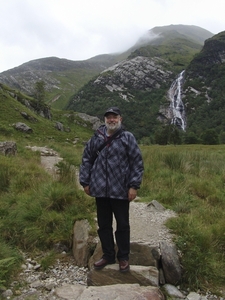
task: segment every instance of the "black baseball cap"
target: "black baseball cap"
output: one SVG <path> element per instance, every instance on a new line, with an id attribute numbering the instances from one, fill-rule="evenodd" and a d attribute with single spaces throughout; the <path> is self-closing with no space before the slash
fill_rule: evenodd
<path id="1" fill-rule="evenodd" d="M 109 113 L 113 113 L 117 115 L 121 115 L 120 109 L 117 107 L 111 107 L 107 109 L 104 115 L 105 116 Z"/>

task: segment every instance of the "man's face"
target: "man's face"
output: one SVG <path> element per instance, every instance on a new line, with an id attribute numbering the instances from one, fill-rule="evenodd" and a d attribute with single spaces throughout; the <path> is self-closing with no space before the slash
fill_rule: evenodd
<path id="1" fill-rule="evenodd" d="M 122 117 L 119 115 L 117 115 L 113 113 L 108 113 L 105 117 L 105 124 L 107 128 L 107 130 L 112 132 L 115 131 L 120 128 L 122 120 Z"/>

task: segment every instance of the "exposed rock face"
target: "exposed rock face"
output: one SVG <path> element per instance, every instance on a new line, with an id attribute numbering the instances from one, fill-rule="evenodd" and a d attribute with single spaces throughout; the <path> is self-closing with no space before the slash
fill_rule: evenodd
<path id="1" fill-rule="evenodd" d="M 200 55 L 194 59 L 192 63 L 195 62 L 201 63 L 201 65 L 206 67 L 212 65 L 217 64 L 221 64 L 225 62 L 225 41 L 221 38 L 222 39 L 218 39 L 212 38 L 210 39 L 205 41 L 205 43 Z M 197 71 L 201 72 L 201 68 Z M 222 37 L 222 33 L 220 33 L 221 37 Z M 224 31 L 224 35 L 225 37 L 225 33 Z"/>
<path id="2" fill-rule="evenodd" d="M 214 110 L 218 106 L 220 111 L 224 110 L 223 106 L 223 102 L 220 103 L 220 98 L 224 98 L 224 84 L 221 84 L 220 81 L 222 82 L 224 72 L 223 72 L 225 60 L 225 31 L 224 31 L 207 40 L 206 39 L 204 46 L 199 54 L 194 57 L 187 69 L 185 83 L 186 87 L 183 92 L 183 98 L 187 109 L 188 115 L 194 114 L 200 109 L 202 105 L 212 103 L 211 106 L 212 106 L 211 110 Z M 222 118 L 217 121 L 218 125 L 221 121 L 222 125 L 224 116 L 222 114 Z M 196 85 L 195 83 L 197 79 L 200 82 Z M 213 89 L 213 97 L 211 92 Z M 217 118 L 219 114 L 216 114 Z"/>
<path id="3" fill-rule="evenodd" d="M 114 65 L 103 71 L 94 82 L 94 85 L 101 85 L 105 86 L 110 92 L 117 91 L 121 92 L 121 96 L 124 100 L 128 100 L 133 97 L 122 93 L 129 89 L 146 90 L 159 89 L 163 83 L 166 83 L 170 78 L 173 73 L 165 69 L 166 61 L 157 57 L 149 58 L 141 56 L 137 56 L 137 57 L 130 59 L 125 60 Z"/>
<path id="4" fill-rule="evenodd" d="M 95 57 L 91 59 L 84 61 L 74 61 L 65 59 L 61 59 L 56 57 L 50 57 L 39 59 L 33 60 L 29 62 L 25 63 L 20 66 L 1 73 L 0 76 L 0 81 L 5 84 L 11 87 L 19 90 L 29 95 L 33 95 L 34 91 L 35 83 L 41 80 L 45 82 L 45 87 L 47 92 L 51 91 L 54 89 L 63 92 L 60 80 L 56 78 L 55 73 L 72 72 L 72 71 L 77 72 L 82 69 L 83 70 L 92 70 L 97 74 L 115 62 L 115 57 L 112 55 L 107 55 L 103 56 Z M 74 82 L 71 81 L 69 84 L 71 87 L 71 94 L 74 89 Z"/>
<path id="5" fill-rule="evenodd" d="M 86 113 L 78 113 L 78 116 L 85 121 L 86 121 L 90 122 L 93 126 L 92 127 L 93 130 L 97 130 L 103 123 L 99 118 L 85 114 Z"/>

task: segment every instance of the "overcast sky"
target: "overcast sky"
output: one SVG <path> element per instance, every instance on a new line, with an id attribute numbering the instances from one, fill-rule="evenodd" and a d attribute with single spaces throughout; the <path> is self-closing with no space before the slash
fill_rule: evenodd
<path id="1" fill-rule="evenodd" d="M 135 44 L 137 40 L 149 30 L 156 26 L 163 26 L 172 24 L 197 25 L 215 34 L 225 30 L 225 0 L 190 0 L 186 1 L 176 0 L 0 0 L 0 22 L 1 26 L 0 35 L 0 72 L 13 68 L 31 60 L 36 59 L 53 56 L 74 60 L 84 60 L 100 54 L 120 52 L 126 50 Z"/>

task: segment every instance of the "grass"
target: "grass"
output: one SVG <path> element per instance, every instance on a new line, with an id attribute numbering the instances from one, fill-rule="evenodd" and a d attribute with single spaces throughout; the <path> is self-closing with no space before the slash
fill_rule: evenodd
<path id="1" fill-rule="evenodd" d="M 225 284 L 225 276 L 223 271 L 225 267 L 225 176 L 225 146 L 182 145 L 177 147 L 171 146 L 155 146 L 143 147 L 142 150 L 145 163 L 145 171 L 143 183 L 139 194 L 144 201 L 157 200 L 166 207 L 174 210 L 179 216 L 169 220 L 167 225 L 176 236 L 175 242 L 181 254 L 181 262 L 183 270 L 183 274 L 182 285 L 197 290 L 199 289 L 205 291 L 209 289 L 216 291 Z"/>
<path id="2" fill-rule="evenodd" d="M 78 124 L 83 122 L 73 113 L 53 110 L 53 120 L 46 120 L 30 111 L 19 102 L 0 90 L 0 141 L 16 141 L 18 152 L 16 156 L 7 156 L 0 155 L 0 287 L 7 287 L 20 268 L 22 259 L 21 251 L 32 253 L 45 252 L 46 256 L 41 263 L 44 270 L 54 261 L 53 245 L 61 242 L 71 249 L 72 243 L 73 224 L 77 220 L 86 218 L 93 224 L 93 214 L 95 208 L 93 199 L 85 195 L 77 186 L 76 170 L 79 166 L 83 149 L 83 143 L 88 140 L 92 132 L 89 126 L 85 127 Z M 179 250 L 183 273 L 181 286 L 188 287 L 192 290 L 197 290 L 217 292 L 221 286 L 225 286 L 225 276 L 223 271 L 225 266 L 225 145 L 209 146 L 203 145 L 155 146 L 141 146 L 145 168 L 142 185 L 138 193 L 142 201 L 149 202 L 154 199 L 177 213 L 177 217 L 169 220 L 167 225 L 176 236 L 175 242 Z M 25 146 L 46 146 L 57 151 L 64 160 L 58 164 L 59 170 L 59 178 L 55 181 L 42 167 L 40 161 L 40 154 L 32 151 Z M 13 128 L 12 123 L 25 121 L 19 112 L 24 111 L 38 119 L 36 123 L 25 122 L 32 126 L 34 130 L 30 135 L 18 132 Z M 61 132 L 55 129 L 54 125 L 56 121 L 62 122 L 65 128 L 69 127 L 71 131 Z M 74 143 L 75 138 L 79 141 Z"/>
<path id="3" fill-rule="evenodd" d="M 197 290 L 217 292 L 225 282 L 225 277 L 222 271 L 225 266 L 224 254 L 225 250 L 225 189 L 225 146 L 203 146 L 198 145 L 188 146 L 141 146 L 145 167 L 144 177 L 139 195 L 143 201 L 147 202 L 155 199 L 166 207 L 174 210 L 178 216 L 168 221 L 167 225 L 176 236 L 175 242 L 179 251 L 183 271 L 182 286 Z M 0 221 L 1 243 L 0 264 L 4 265 L 0 272 L 0 283 L 7 285 L 9 274 L 13 275 L 20 262 L 20 250 L 29 252 L 44 251 L 48 254 L 43 261 L 43 269 L 47 267 L 55 257 L 51 252 L 53 245 L 60 242 L 64 244 L 71 249 L 73 224 L 76 220 L 87 218 L 93 224 L 94 201 L 77 188 L 76 181 L 75 167 L 79 164 L 83 147 L 78 146 L 75 152 L 73 147 L 57 146 L 64 154 L 64 161 L 59 164 L 60 172 L 59 180 L 55 181 L 41 168 L 38 154 L 26 149 L 22 151 L 15 157 L 0 157 L 1 180 L 0 205 Z M 19 168 L 22 164 L 24 168 Z"/>

